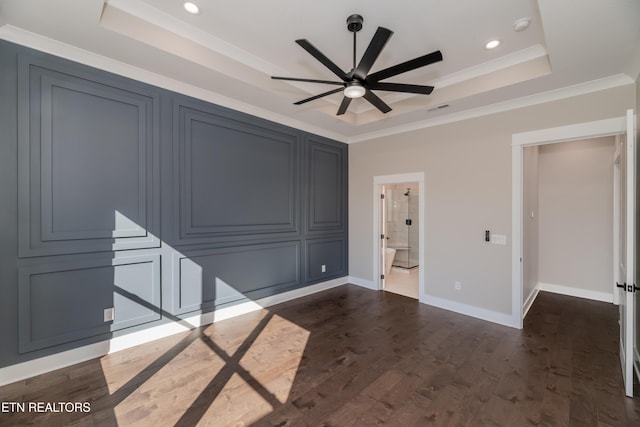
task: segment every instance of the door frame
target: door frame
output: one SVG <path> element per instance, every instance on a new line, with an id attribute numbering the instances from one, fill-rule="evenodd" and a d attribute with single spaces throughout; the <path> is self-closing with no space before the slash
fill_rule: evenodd
<path id="1" fill-rule="evenodd" d="M 380 272 L 382 267 L 380 260 L 382 259 L 380 240 L 380 235 L 381 205 L 380 200 L 381 188 L 385 185 L 389 185 L 407 183 L 418 183 L 418 193 L 419 197 L 418 206 L 418 218 L 420 229 L 418 239 L 419 249 L 418 253 L 419 259 L 419 301 L 425 304 L 426 296 L 426 290 L 424 277 L 425 265 L 425 236 L 426 232 L 425 221 L 425 185 L 424 172 L 415 172 L 390 175 L 374 176 L 373 183 L 373 242 L 374 246 L 373 255 L 373 276 L 376 289 L 382 290 L 383 283 L 380 277 Z"/>
<path id="2" fill-rule="evenodd" d="M 621 186 L 622 182 L 621 165 L 622 156 L 621 149 L 621 140 L 620 135 L 615 135 L 615 149 L 613 167 L 613 248 L 613 274 L 612 283 L 618 283 L 621 259 L 620 242 L 621 220 L 620 222 Z M 617 288 L 613 289 L 613 305 L 620 305 L 620 296 Z"/>
<path id="3" fill-rule="evenodd" d="M 523 157 L 524 147 L 541 145 L 624 134 L 627 130 L 626 121 L 626 115 L 613 118 L 527 132 L 512 134 L 512 254 L 512 320 L 513 326 L 522 329 L 524 316 L 523 287 L 523 209 L 524 176 Z"/>

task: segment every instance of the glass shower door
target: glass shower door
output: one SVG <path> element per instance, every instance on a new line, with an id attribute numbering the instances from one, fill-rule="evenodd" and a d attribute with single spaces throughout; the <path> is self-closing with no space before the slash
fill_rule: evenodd
<path id="1" fill-rule="evenodd" d="M 417 218 L 418 218 L 418 207 L 417 184 L 399 184 L 392 187 L 387 195 L 391 201 L 389 205 L 392 211 L 388 213 L 389 242 L 387 246 L 392 247 L 396 250 L 393 265 L 405 269 L 413 268 L 418 266 L 418 242 L 419 230 Z"/>
<path id="2" fill-rule="evenodd" d="M 407 237 L 407 257 L 406 268 L 413 268 L 418 266 L 419 262 L 418 239 L 419 235 L 418 210 L 418 193 L 416 187 L 410 186 L 407 191 L 408 194 L 407 198 L 407 219 L 405 222 L 407 230 L 406 229 Z"/>

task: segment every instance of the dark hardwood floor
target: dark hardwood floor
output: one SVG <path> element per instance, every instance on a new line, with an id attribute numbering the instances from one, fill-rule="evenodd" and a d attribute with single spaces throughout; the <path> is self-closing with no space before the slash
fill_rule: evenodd
<path id="1" fill-rule="evenodd" d="M 541 292 L 520 331 L 419 304 L 416 300 L 348 285 L 110 355 L 0 388 L 0 402 L 89 402 L 92 410 L 87 413 L 0 413 L 0 425 L 151 426 L 196 426 L 367 426 L 385 424 L 393 426 L 517 426 L 540 425 L 563 426 L 640 426 L 640 399 L 629 399 L 624 396 L 618 351 L 617 306 Z"/>

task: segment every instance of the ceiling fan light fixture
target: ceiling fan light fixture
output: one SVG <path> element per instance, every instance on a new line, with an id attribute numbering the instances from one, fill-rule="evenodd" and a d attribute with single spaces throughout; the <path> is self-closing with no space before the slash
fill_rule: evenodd
<path id="1" fill-rule="evenodd" d="M 200 9 L 198 5 L 196 3 L 189 1 L 184 1 L 183 6 L 184 10 L 189 13 L 195 15 L 200 13 Z"/>
<path id="2" fill-rule="evenodd" d="M 353 81 L 348 83 L 344 90 L 344 96 L 351 98 L 360 98 L 364 96 L 366 92 L 365 88 L 361 83 L 357 81 Z"/>

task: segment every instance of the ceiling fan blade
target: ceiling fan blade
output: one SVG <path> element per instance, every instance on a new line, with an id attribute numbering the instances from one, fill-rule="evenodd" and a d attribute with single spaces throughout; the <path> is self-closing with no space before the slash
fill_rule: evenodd
<path id="1" fill-rule="evenodd" d="M 351 98 L 344 96 L 337 113 L 336 115 L 343 115 L 346 111 L 351 102 L 352 98 Z"/>
<path id="2" fill-rule="evenodd" d="M 295 41 L 315 58 L 332 71 L 337 76 L 344 81 L 348 81 L 349 80 L 345 72 L 342 70 L 333 62 L 323 54 L 309 42 L 305 39 L 300 39 Z"/>
<path id="3" fill-rule="evenodd" d="M 383 27 L 378 27 L 376 32 L 359 63 L 355 70 L 354 74 L 358 79 L 363 80 L 366 78 L 369 71 L 381 52 L 391 36 L 392 36 L 394 32 Z"/>
<path id="4" fill-rule="evenodd" d="M 402 92 L 420 94 L 424 94 L 426 95 L 431 94 L 434 88 L 433 86 L 393 83 L 376 82 L 368 84 L 368 88 L 375 90 L 379 90 L 395 92 Z"/>
<path id="5" fill-rule="evenodd" d="M 442 60 L 443 59 L 441 51 L 435 51 L 426 55 L 404 62 L 369 75 L 366 80 L 369 84 L 413 70 Z"/>
<path id="6" fill-rule="evenodd" d="M 300 105 L 313 100 L 326 96 L 336 93 L 341 92 L 345 89 L 341 88 L 338 88 L 330 91 L 301 100 L 294 103 L 296 105 Z"/>
<path id="7" fill-rule="evenodd" d="M 344 82 L 340 82 L 323 80 L 310 79 L 285 77 L 271 76 L 271 79 L 279 80 L 292 81 L 306 82 L 317 83 L 328 84 L 344 86 Z"/>
<path id="8" fill-rule="evenodd" d="M 368 89 L 367 88 L 365 93 L 364 98 L 377 108 L 383 113 L 387 113 L 392 110 L 385 102 L 376 95 Z"/>

